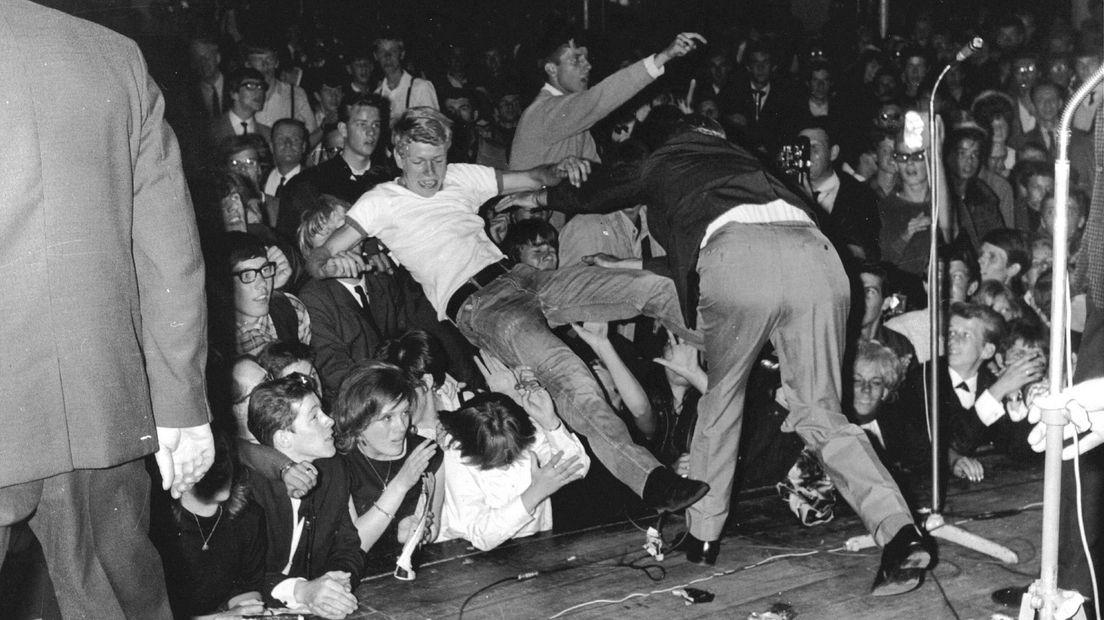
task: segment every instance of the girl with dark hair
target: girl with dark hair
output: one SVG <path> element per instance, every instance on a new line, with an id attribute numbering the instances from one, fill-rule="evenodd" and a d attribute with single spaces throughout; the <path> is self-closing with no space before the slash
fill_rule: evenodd
<path id="1" fill-rule="evenodd" d="M 515 398 L 494 391 L 477 395 L 456 412 L 441 412 L 440 421 L 447 435 L 444 439 L 445 500 L 439 541 L 460 538 L 466 539 L 479 549 L 489 550 L 512 538 L 552 529 L 552 510 L 548 498 L 563 486 L 586 475 L 590 462 L 578 438 L 565 427 L 555 413 L 551 396 L 547 391 L 529 381 L 522 381 L 527 387 L 520 391 L 514 387 Z"/>
<path id="2" fill-rule="evenodd" d="M 257 505 L 247 502 L 231 441 L 224 434 L 216 434 L 216 453 L 214 463 L 202 479 L 171 504 L 168 527 L 155 526 L 152 531 L 161 533 L 156 542 L 162 557 L 173 614 L 178 618 L 207 617 L 227 610 L 234 615 L 263 613 L 262 592 L 264 587 L 266 544 L 263 515 Z"/>
<path id="3" fill-rule="evenodd" d="M 413 434 L 411 426 L 411 410 L 416 400 L 416 384 L 407 373 L 392 364 L 372 361 L 355 367 L 342 383 L 333 408 L 335 443 L 346 468 L 361 548 L 372 558 L 384 559 L 397 554 L 424 515 L 427 519 L 426 540 L 431 540 L 437 533 L 443 495 L 440 473 L 441 458 L 435 442 Z"/>

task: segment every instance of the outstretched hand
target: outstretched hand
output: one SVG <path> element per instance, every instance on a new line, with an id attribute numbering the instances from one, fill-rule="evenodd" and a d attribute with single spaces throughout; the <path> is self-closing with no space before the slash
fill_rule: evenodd
<path id="1" fill-rule="evenodd" d="M 556 176 L 561 179 L 567 179 L 574 187 L 580 187 L 588 177 L 591 171 L 591 164 L 588 160 L 573 156 L 568 156 L 559 162 L 555 169 Z"/>
<path id="2" fill-rule="evenodd" d="M 706 39 L 702 35 L 692 32 L 684 32 L 678 34 L 672 42 L 662 51 L 657 54 L 655 60 L 657 66 L 661 66 L 671 59 L 681 57 L 687 55 L 698 47 L 707 43 Z"/>

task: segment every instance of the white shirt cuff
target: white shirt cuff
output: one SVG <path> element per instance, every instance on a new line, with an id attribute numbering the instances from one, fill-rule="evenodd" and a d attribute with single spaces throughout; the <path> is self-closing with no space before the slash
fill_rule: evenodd
<path id="1" fill-rule="evenodd" d="M 665 67 L 660 67 L 655 64 L 655 55 L 653 54 L 643 59 L 644 66 L 649 75 L 654 79 L 656 79 L 663 75 L 665 71 Z"/>
<path id="2" fill-rule="evenodd" d="M 289 578 L 282 581 L 273 588 L 272 593 L 272 597 L 279 600 L 290 608 L 294 609 L 306 606 L 297 601 L 294 594 L 294 588 L 297 583 L 307 581 L 302 578 Z"/>
<path id="3" fill-rule="evenodd" d="M 975 410 L 978 417 L 985 426 L 990 426 L 1006 414 L 1003 404 L 996 399 L 987 389 L 977 399 L 974 405 Z"/>

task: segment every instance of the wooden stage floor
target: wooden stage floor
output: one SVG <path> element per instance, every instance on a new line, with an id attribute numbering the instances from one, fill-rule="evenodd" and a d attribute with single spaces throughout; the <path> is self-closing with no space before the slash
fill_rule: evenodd
<path id="1" fill-rule="evenodd" d="M 938 562 L 918 591 L 894 597 L 876 598 L 868 595 L 881 553 L 876 547 L 853 553 L 839 550 L 849 538 L 866 533 L 848 507 L 838 507 L 834 522 L 810 528 L 801 526 L 773 492 L 742 497 L 735 519 L 731 519 L 716 567 L 688 564 L 680 552 L 670 552 L 662 562 L 655 561 L 643 551 L 644 533 L 627 521 L 573 532 L 550 534 L 514 541 L 490 552 L 479 552 L 460 540 L 427 548 L 415 581 L 405 583 L 386 574 L 366 579 L 356 590 L 361 603 L 355 618 L 375 620 L 396 619 L 457 618 L 466 598 L 475 594 L 464 608 L 464 619 L 588 618 L 725 618 L 742 620 L 779 603 L 789 605 L 799 619 L 988 619 L 998 612 L 1015 618 L 1017 610 L 1001 609 L 989 599 L 992 589 L 1028 583 L 1037 576 L 1041 519 L 1042 463 L 1016 464 L 999 457 L 985 457 L 986 480 L 977 484 L 952 481 L 944 514 L 951 524 L 985 512 L 1027 510 L 961 524 L 965 529 L 1010 547 L 1021 558 L 1018 564 L 1008 566 L 987 556 L 945 542 L 940 545 Z M 714 601 L 689 605 L 670 591 L 688 585 L 714 594 Z M 670 542 L 685 530 L 681 518 L 671 518 L 663 535 Z M 516 575 L 537 571 L 535 578 L 518 581 Z"/>

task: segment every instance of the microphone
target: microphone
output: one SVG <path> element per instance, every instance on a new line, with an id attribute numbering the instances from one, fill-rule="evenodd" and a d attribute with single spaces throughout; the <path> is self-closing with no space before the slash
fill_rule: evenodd
<path id="1" fill-rule="evenodd" d="M 984 40 L 980 37 L 974 37 L 964 46 L 956 53 L 954 62 L 959 63 L 967 59 L 982 48 L 984 44 Z"/>

